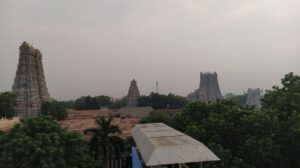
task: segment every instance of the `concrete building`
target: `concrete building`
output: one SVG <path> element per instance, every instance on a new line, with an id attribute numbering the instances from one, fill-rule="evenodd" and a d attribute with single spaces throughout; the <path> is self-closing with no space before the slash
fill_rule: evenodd
<path id="1" fill-rule="evenodd" d="M 179 165 L 179 167 L 186 163 L 198 162 L 199 163 L 210 161 L 217 161 L 221 160 L 202 143 L 185 134 L 174 129 L 162 123 L 151 123 L 147 124 L 136 124 L 132 131 L 132 134 L 137 147 L 133 149 L 133 168 L 141 168 L 143 164 L 147 167 L 165 167 L 168 165 Z M 140 153 L 142 159 L 139 159 L 137 153 Z"/>

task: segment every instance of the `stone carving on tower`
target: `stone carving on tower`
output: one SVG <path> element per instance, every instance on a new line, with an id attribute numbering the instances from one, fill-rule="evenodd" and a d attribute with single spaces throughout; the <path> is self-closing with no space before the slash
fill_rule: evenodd
<path id="1" fill-rule="evenodd" d="M 206 103 L 210 102 L 214 102 L 218 100 L 218 99 L 222 99 L 222 96 L 218 81 L 216 72 L 212 73 L 208 72 L 204 73 L 201 72 L 200 77 L 200 84 L 198 89 L 191 93 L 187 96 L 188 99 L 193 102 L 198 101 L 206 102 Z"/>
<path id="2" fill-rule="evenodd" d="M 15 108 L 18 116 L 22 118 L 35 117 L 40 111 L 42 102 L 50 101 L 50 98 L 46 84 L 43 67 L 42 60 L 42 55 L 40 51 L 31 46 L 27 42 L 23 42 L 19 48 L 20 52 L 19 57 L 19 61 L 14 82 L 12 89 L 12 93 L 16 95 L 16 106 Z"/>
<path id="3" fill-rule="evenodd" d="M 138 99 L 140 96 L 139 90 L 137 84 L 137 82 L 133 79 L 130 84 L 130 85 L 126 101 L 126 107 L 136 107 L 138 104 Z"/>
<path id="4" fill-rule="evenodd" d="M 262 90 L 258 89 L 260 88 L 255 89 L 251 89 L 249 88 L 247 92 L 247 96 L 246 105 L 253 106 L 257 107 L 255 108 L 259 108 L 261 107 L 261 103 L 260 101 L 262 97 Z"/>

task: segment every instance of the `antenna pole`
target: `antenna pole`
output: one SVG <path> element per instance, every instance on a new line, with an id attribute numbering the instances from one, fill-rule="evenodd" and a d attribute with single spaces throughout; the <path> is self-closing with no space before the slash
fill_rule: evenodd
<path id="1" fill-rule="evenodd" d="M 159 94 L 159 92 L 158 81 L 156 81 L 156 93 Z"/>

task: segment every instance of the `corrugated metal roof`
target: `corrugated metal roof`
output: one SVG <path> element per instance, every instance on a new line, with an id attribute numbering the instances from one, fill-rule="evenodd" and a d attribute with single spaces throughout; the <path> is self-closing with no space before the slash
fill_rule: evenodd
<path id="1" fill-rule="evenodd" d="M 150 123 L 148 124 L 136 124 L 132 131 L 133 137 L 144 161 L 146 166 L 150 166 L 170 164 L 184 163 L 197 162 L 212 161 L 216 161 L 220 160 L 215 154 L 208 149 L 205 145 L 189 136 L 170 127 L 162 123 Z"/>

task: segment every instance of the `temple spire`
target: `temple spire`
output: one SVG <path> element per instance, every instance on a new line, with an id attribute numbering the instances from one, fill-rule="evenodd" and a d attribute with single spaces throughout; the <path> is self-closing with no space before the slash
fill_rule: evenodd
<path id="1" fill-rule="evenodd" d="M 20 50 L 19 59 L 19 63 L 18 65 L 14 82 L 12 89 L 12 93 L 16 94 L 16 105 L 15 110 L 16 108 L 17 115 L 23 118 L 36 116 L 40 111 L 41 105 L 43 102 L 50 101 L 50 98 L 46 84 L 43 68 L 42 60 L 42 56 L 41 52 L 33 47 L 28 43 L 24 41 L 19 48 Z"/>
<path id="2" fill-rule="evenodd" d="M 138 99 L 140 96 L 139 90 L 137 85 L 137 81 L 136 83 L 135 79 L 133 79 L 130 84 L 130 85 L 126 101 L 126 107 L 136 107 L 138 104 Z"/>

